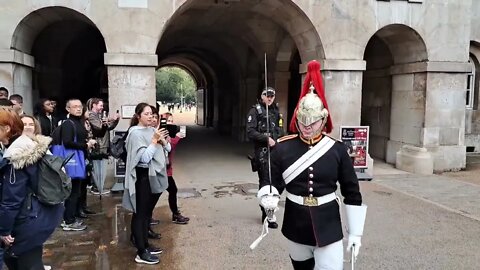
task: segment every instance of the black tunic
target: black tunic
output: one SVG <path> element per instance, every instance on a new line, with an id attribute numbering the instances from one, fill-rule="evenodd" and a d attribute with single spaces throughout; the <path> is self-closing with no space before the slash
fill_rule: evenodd
<path id="1" fill-rule="evenodd" d="M 318 142 L 308 143 L 297 137 L 280 142 L 273 148 L 271 158 L 271 167 L 272 183 L 281 193 L 285 188 L 289 193 L 307 198 L 311 194 L 315 197 L 323 196 L 336 191 L 338 180 L 345 204 L 356 205 L 362 205 L 362 197 L 359 190 L 358 180 L 350 157 L 344 144 L 338 141 L 321 157 L 295 178 L 286 186 L 282 174 L 286 169 Z M 285 208 L 284 220 L 282 230 L 285 237 L 294 242 L 306 245 L 322 247 L 343 239 L 339 207 L 337 200 L 318 206 L 303 206 L 291 201 L 287 197 Z M 261 180 L 261 186 L 268 185 L 268 179 Z M 314 189 L 311 193 L 308 188 Z M 321 140 L 328 138 L 324 136 Z"/>

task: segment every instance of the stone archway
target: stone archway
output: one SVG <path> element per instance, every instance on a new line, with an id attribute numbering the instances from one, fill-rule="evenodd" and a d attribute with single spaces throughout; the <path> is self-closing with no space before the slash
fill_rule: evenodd
<path id="1" fill-rule="evenodd" d="M 427 76 L 425 70 L 419 72 L 411 68 L 416 64 L 426 62 L 428 58 L 425 43 L 415 30 L 405 25 L 393 24 L 384 27 L 376 32 L 369 41 L 365 49 L 364 58 L 366 62 L 366 70 L 363 77 L 362 94 L 362 103 L 361 124 L 370 126 L 370 155 L 394 164 L 396 159 L 396 152 L 405 144 L 417 146 L 422 146 L 422 135 L 425 119 L 426 82 Z"/>
<path id="2" fill-rule="evenodd" d="M 56 6 L 35 10 L 21 20 L 14 32 L 11 45 L 12 49 L 33 57 L 33 70 L 24 66 L 20 67 L 14 72 L 23 73 L 28 71 L 31 75 L 31 80 L 25 80 L 32 92 L 24 91 L 24 95 L 28 96 L 32 102 L 40 97 L 53 97 L 58 99 L 61 103 L 70 98 L 79 98 L 84 101 L 93 96 L 107 97 L 108 82 L 104 62 L 104 55 L 106 48 L 103 36 L 93 22 L 84 15 L 72 9 Z"/>
<path id="3" fill-rule="evenodd" d="M 296 52 L 300 61 L 296 62 L 297 66 L 310 60 L 324 58 L 323 48 L 316 30 L 311 21 L 295 3 L 286 0 L 246 1 L 196 1 L 188 0 L 181 5 L 165 25 L 157 50 L 160 63 L 186 62 L 187 66 L 193 64 L 181 59 L 193 60 L 207 79 L 204 91 L 206 125 L 216 127 L 222 134 L 231 135 L 240 140 L 245 140 L 245 116 L 258 97 L 260 89 L 264 87 L 264 55 L 267 54 L 268 72 L 268 84 L 278 89 L 277 100 L 283 113 L 287 115 L 291 72 L 291 60 Z M 292 91 L 298 91 L 300 85 Z M 298 66 L 294 71 L 298 72 Z"/>
<path id="4" fill-rule="evenodd" d="M 471 66 L 471 71 L 467 75 L 467 89 L 466 102 L 465 125 L 465 144 L 467 152 L 480 152 L 480 113 L 479 109 L 480 97 L 480 45 L 476 42 L 470 42 L 470 50 L 469 63 Z"/>

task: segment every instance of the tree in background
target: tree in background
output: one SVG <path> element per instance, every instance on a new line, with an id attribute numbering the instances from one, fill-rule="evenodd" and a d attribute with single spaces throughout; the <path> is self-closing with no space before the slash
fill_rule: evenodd
<path id="1" fill-rule="evenodd" d="M 180 103 L 181 101 L 182 91 L 184 98 L 184 103 L 187 104 L 195 101 L 196 97 L 196 84 L 192 77 L 189 73 L 182 69 L 174 66 L 168 66 L 160 68 L 156 72 L 156 99 L 159 101 L 169 103 Z"/>

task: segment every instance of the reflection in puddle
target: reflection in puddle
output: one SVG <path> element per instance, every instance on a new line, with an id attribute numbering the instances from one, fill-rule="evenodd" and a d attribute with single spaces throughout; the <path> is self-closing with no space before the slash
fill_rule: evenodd
<path id="1" fill-rule="evenodd" d="M 242 183 L 228 182 L 229 185 L 225 185 L 217 186 L 213 187 L 217 190 L 213 194 L 215 198 L 218 198 L 227 196 L 232 196 L 233 194 L 237 194 L 247 196 L 256 196 L 256 194 L 258 190 L 258 184 L 250 183 Z"/>
<path id="2" fill-rule="evenodd" d="M 53 269 L 106 269 L 143 269 L 144 265 L 139 265 L 134 262 L 136 250 L 130 242 L 130 229 L 131 213 L 121 208 L 121 196 L 104 196 L 101 201 L 96 197 L 89 197 L 89 207 L 96 211 L 104 213 L 95 215 L 83 221 L 88 227 L 86 231 L 80 232 L 65 232 L 59 227 L 48 241 L 44 244 L 44 264 L 52 266 Z M 155 218 L 161 219 L 161 224 L 154 227 L 155 231 L 162 233 L 162 240 L 149 240 L 149 242 L 164 249 L 164 254 L 160 255 L 161 263 L 154 269 L 173 269 L 174 255 L 178 261 L 178 254 L 174 253 L 174 240 L 179 232 L 178 226 L 170 222 L 170 211 L 167 206 L 155 208 Z"/>

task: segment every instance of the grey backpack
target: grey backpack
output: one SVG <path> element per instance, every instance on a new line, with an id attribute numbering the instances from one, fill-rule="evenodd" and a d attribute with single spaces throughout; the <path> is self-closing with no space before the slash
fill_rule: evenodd
<path id="1" fill-rule="evenodd" d="M 69 158 L 65 160 L 64 158 L 46 154 L 42 158 L 38 163 L 38 186 L 36 192 L 33 193 L 41 203 L 47 205 L 56 205 L 64 202 L 70 195 L 72 188 L 71 178 L 64 172 L 64 166 L 68 161 Z"/>

